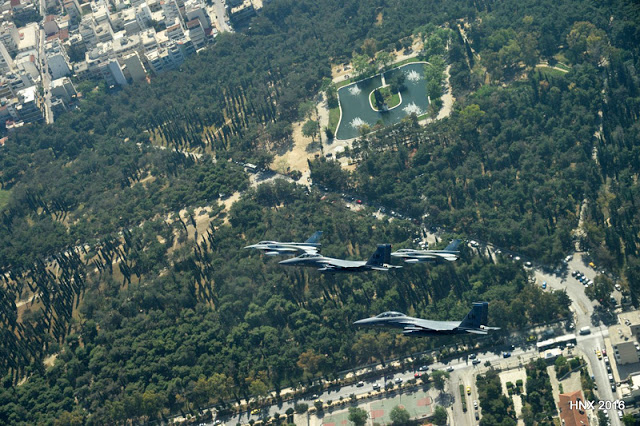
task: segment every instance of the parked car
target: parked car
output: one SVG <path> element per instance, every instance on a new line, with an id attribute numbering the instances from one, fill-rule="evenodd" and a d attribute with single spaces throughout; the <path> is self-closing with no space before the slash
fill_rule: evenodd
<path id="1" fill-rule="evenodd" d="M 511 352 L 503 352 L 502 354 L 503 358 L 509 358 L 511 356 Z"/>
<path id="2" fill-rule="evenodd" d="M 467 386 L 466 390 L 468 395 L 471 395 L 471 386 Z"/>
<path id="3" fill-rule="evenodd" d="M 356 385 L 356 387 L 362 387 L 364 386 L 364 382 L 363 381 L 359 381 Z"/>
<path id="4" fill-rule="evenodd" d="M 481 361 L 478 359 L 474 359 L 472 362 L 473 365 L 476 365 L 480 363 Z"/>

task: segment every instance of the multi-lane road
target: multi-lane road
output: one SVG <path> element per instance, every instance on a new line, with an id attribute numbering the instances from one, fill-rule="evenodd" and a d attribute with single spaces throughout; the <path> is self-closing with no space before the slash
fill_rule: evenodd
<path id="1" fill-rule="evenodd" d="M 477 393 L 475 389 L 475 375 L 489 369 L 483 365 L 489 360 L 492 366 L 515 367 L 537 357 L 537 352 L 534 347 L 524 349 L 520 348 L 513 349 L 511 358 L 503 359 L 501 353 L 486 352 L 477 354 L 480 364 L 473 365 L 471 360 L 465 357 L 452 360 L 445 364 L 439 362 L 429 365 L 429 374 L 434 370 L 441 370 L 452 369 L 448 383 L 447 393 L 451 394 L 454 398 L 453 424 L 475 424 L 473 401 L 478 399 Z M 238 415 L 221 419 L 225 425 L 234 425 L 238 423 L 247 423 L 251 420 L 267 419 L 277 413 L 284 414 L 288 408 L 293 408 L 296 403 L 303 402 L 311 406 L 317 398 L 326 402 L 330 400 L 335 401 L 341 398 L 348 399 L 352 394 L 359 395 L 364 395 L 375 392 L 374 385 L 378 384 L 383 390 L 387 381 L 395 383 L 399 378 L 404 383 L 414 378 L 415 370 L 408 370 L 403 372 L 382 376 L 378 379 L 366 381 L 363 386 L 354 385 L 347 385 L 310 395 L 305 399 L 291 400 L 262 409 L 259 413 L 253 415 L 246 411 Z M 458 383 L 463 383 L 465 388 L 470 385 L 473 391 L 468 402 L 468 413 L 463 413 L 459 400 Z"/>
<path id="2" fill-rule="evenodd" d="M 582 353 L 588 362 L 598 388 L 596 394 L 602 401 L 619 401 L 618 393 L 612 391 L 605 362 L 597 358 L 596 351 L 605 347 L 604 339 L 608 336 L 608 329 L 604 326 L 593 327 L 591 320 L 596 304 L 586 296 L 584 285 L 571 275 L 570 271 L 578 271 L 582 273 L 589 279 L 594 280 L 597 272 L 584 261 L 582 253 L 576 253 L 567 265 L 567 269 L 561 274 L 551 274 L 536 270 L 535 275 L 538 286 L 545 281 L 547 282 L 547 291 L 560 290 L 565 290 L 572 302 L 571 309 L 574 314 L 576 335 L 582 327 L 590 326 L 591 334 L 583 336 L 577 335 L 577 350 Z M 621 425 L 616 410 L 611 408 L 608 413 L 612 426 Z M 595 410 L 592 415 L 597 416 Z"/>

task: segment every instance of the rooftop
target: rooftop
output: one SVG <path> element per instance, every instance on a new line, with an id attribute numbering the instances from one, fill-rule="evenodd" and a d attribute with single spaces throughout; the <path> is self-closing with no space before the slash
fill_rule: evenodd
<path id="1" fill-rule="evenodd" d="M 585 411 L 576 408 L 570 405 L 570 402 L 574 403 L 578 400 L 585 401 L 581 390 L 570 393 L 560 394 L 559 397 L 559 404 L 560 416 L 565 426 L 569 426 L 590 425 Z"/>
<path id="2" fill-rule="evenodd" d="M 30 23 L 24 27 L 19 29 L 20 39 L 18 46 L 18 50 L 22 50 L 34 48 L 36 45 L 38 23 Z"/>
<path id="3" fill-rule="evenodd" d="M 619 314 L 618 316 L 620 323 L 630 326 L 636 326 L 640 325 L 640 311 L 635 310 L 637 311 L 624 312 Z"/>
<path id="4" fill-rule="evenodd" d="M 617 345 L 622 343 L 633 342 L 634 340 L 629 326 L 623 324 L 620 324 L 609 327 L 609 335 L 612 345 Z"/>

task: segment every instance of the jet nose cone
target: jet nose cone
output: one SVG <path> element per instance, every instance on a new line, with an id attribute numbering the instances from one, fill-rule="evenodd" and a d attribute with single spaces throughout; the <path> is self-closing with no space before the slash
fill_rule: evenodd
<path id="1" fill-rule="evenodd" d="M 359 326 L 369 325 L 371 321 L 370 322 L 370 318 L 366 318 L 368 319 L 363 319 L 355 321 L 353 324 Z"/>
<path id="2" fill-rule="evenodd" d="M 286 265 L 288 265 L 296 263 L 296 259 L 294 258 L 290 259 L 288 259 L 280 261 L 279 264 Z"/>

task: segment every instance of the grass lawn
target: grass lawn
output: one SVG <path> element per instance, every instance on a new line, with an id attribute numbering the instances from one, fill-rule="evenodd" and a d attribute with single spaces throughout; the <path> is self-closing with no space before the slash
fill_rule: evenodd
<path id="1" fill-rule="evenodd" d="M 397 93 L 392 94 L 389 87 L 381 87 L 380 90 L 386 103 L 388 108 L 390 109 L 400 104 L 400 95 Z M 375 100 L 374 91 L 372 91 L 369 96 L 369 98 L 371 105 L 375 105 Z"/>
<path id="2" fill-rule="evenodd" d="M 356 80 L 353 78 L 351 78 L 335 84 L 336 89 L 340 89 L 340 88 L 352 83 L 353 82 Z"/>
<path id="3" fill-rule="evenodd" d="M 340 117 L 340 111 L 339 107 L 336 107 L 329 110 L 329 121 L 328 126 L 335 135 Z"/>
<path id="4" fill-rule="evenodd" d="M 566 72 L 556 69 L 544 66 L 538 66 L 535 71 L 542 75 L 546 75 L 550 77 L 558 77 L 562 76 L 566 74 Z"/>
<path id="5" fill-rule="evenodd" d="M 10 191 L 0 189 L 0 212 L 5 207 L 9 200 L 10 196 Z"/>
<path id="6" fill-rule="evenodd" d="M 391 108 L 392 108 L 400 104 L 400 97 L 399 93 L 395 93 L 393 94 L 392 94 L 388 102 L 388 107 Z"/>
<path id="7" fill-rule="evenodd" d="M 391 68 L 395 68 L 409 63 L 420 62 L 424 61 L 426 60 L 420 57 L 411 57 L 393 64 L 393 65 L 390 66 L 390 70 Z"/>
<path id="8" fill-rule="evenodd" d="M 425 59 L 418 57 L 411 57 L 388 66 L 387 70 L 395 68 L 409 63 L 420 62 L 425 61 Z M 336 89 L 338 89 L 354 82 L 355 81 L 368 77 L 353 77 L 346 80 L 336 83 L 335 84 Z M 378 73 L 371 75 L 370 77 L 377 75 Z"/>

